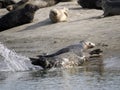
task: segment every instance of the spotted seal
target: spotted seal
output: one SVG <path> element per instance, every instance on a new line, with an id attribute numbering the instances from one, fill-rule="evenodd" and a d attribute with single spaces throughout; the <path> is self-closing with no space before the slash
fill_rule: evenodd
<path id="1" fill-rule="evenodd" d="M 81 65 L 86 58 L 85 53 L 85 52 L 87 49 L 91 49 L 91 48 L 95 47 L 95 44 L 91 42 L 87 41 L 80 41 L 80 43 L 67 46 L 68 47 L 63 48 L 52 54 L 48 55 L 39 55 L 38 58 L 30 58 L 32 64 L 35 65 L 41 66 L 42 68 L 47 69 L 48 69 L 55 66 L 56 67 L 60 67 L 77 66 Z"/>

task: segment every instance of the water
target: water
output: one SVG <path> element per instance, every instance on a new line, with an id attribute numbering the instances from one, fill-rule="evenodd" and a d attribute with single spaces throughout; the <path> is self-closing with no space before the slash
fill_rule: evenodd
<path id="1" fill-rule="evenodd" d="M 98 60 L 91 61 L 87 63 L 83 66 L 81 67 L 77 67 L 66 69 L 52 69 L 49 71 L 38 70 L 38 71 L 31 70 L 29 69 L 34 67 L 29 64 L 27 67 L 26 61 L 29 62 L 29 59 L 26 57 L 16 54 L 15 52 L 8 49 L 2 44 L 0 44 L 0 55 L 4 56 L 3 57 L 2 63 L 0 67 L 0 90 L 120 90 L 120 59 L 119 55 L 115 56 L 111 56 L 106 58 L 102 58 Z M 7 63 L 7 72 L 5 69 L 1 69 L 3 65 L 3 62 L 4 61 L 5 61 L 4 63 Z M 18 64 L 18 66 L 15 65 Z M 23 71 L 25 72 L 20 72 Z"/>
<path id="2" fill-rule="evenodd" d="M 69 69 L 57 70 L 46 72 L 38 71 L 34 72 L 32 71 L 22 72 L 18 72 L 12 73 L 2 72 L 0 75 L 1 79 L 0 80 L 0 90 L 120 90 L 120 70 L 112 71 L 114 70 L 106 70 L 102 72 L 102 76 L 101 73 L 93 70 L 89 71 L 85 71 L 86 68 L 75 68 L 73 69 Z"/>
<path id="3" fill-rule="evenodd" d="M 0 54 L 4 59 L 2 64 L 0 64 L 0 65 L 4 65 L 2 66 L 0 66 L 1 67 L 3 68 L 3 66 L 7 69 L 0 69 L 0 71 L 24 71 L 29 70 L 34 68 L 34 67 L 30 62 L 29 58 L 28 58 L 24 56 L 18 55 L 16 52 L 9 49 L 1 43 L 0 44 Z"/>

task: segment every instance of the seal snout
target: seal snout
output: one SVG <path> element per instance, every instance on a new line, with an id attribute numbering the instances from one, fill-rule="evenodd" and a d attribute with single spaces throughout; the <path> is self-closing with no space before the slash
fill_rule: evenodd
<path id="1" fill-rule="evenodd" d="M 94 48 L 95 46 L 95 44 L 93 43 L 89 43 L 89 48 Z"/>
<path id="2" fill-rule="evenodd" d="M 84 48 L 88 49 L 93 48 L 96 46 L 94 43 L 87 41 L 80 41 L 80 43 L 82 43 L 84 47 Z"/>

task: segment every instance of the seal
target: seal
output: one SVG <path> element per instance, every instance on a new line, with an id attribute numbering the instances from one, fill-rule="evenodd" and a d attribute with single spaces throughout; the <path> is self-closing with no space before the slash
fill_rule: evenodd
<path id="1" fill-rule="evenodd" d="M 13 5 L 8 6 L 7 9 L 9 11 L 10 11 L 22 8 L 27 4 L 29 3 L 30 4 L 36 5 L 40 8 L 42 8 L 52 6 L 62 1 L 60 0 L 21 0 L 21 1 Z"/>
<path id="2" fill-rule="evenodd" d="M 0 31 L 3 31 L 10 28 L 25 24 L 29 23 L 33 21 L 35 12 L 39 9 L 37 6 L 31 4 L 27 4 L 24 8 L 17 10 L 12 11 L 8 13 L 2 17 L 0 19 Z"/>
<path id="3" fill-rule="evenodd" d="M 66 47 L 61 49 L 54 53 L 49 55 L 38 55 L 38 58 L 30 58 L 32 64 L 35 65 L 41 66 L 43 69 L 47 69 L 51 68 L 55 66 L 55 67 L 59 67 L 74 66 L 78 66 L 82 64 L 86 59 L 85 53 L 86 51 L 87 50 L 92 48 L 95 47 L 95 44 L 91 42 L 87 41 L 80 41 L 80 43 L 67 46 Z"/>
<path id="4" fill-rule="evenodd" d="M 69 2 L 74 0 L 60 0 L 63 2 Z"/>
<path id="5" fill-rule="evenodd" d="M 67 8 L 64 8 L 60 9 L 54 9 L 50 10 L 49 16 L 50 20 L 54 23 L 60 22 L 64 22 L 67 21 L 68 15 L 68 9 Z"/>
<path id="6" fill-rule="evenodd" d="M 11 5 L 17 3 L 13 0 L 0 0 L 0 8 L 5 8 L 9 5 Z"/>
<path id="7" fill-rule="evenodd" d="M 27 3 L 29 0 L 22 0 L 16 3 L 17 4 L 10 5 L 5 8 L 9 11 L 10 11 L 23 8 Z"/>
<path id="8" fill-rule="evenodd" d="M 82 8 L 95 9 L 102 9 L 102 0 L 91 0 L 93 1 L 89 0 L 78 0 L 78 2 L 77 0 L 78 4 L 82 6 Z"/>
<path id="9" fill-rule="evenodd" d="M 116 15 L 120 15 L 120 1 L 118 0 L 103 0 L 102 2 L 102 6 L 104 13 L 103 15 L 104 17 Z"/>

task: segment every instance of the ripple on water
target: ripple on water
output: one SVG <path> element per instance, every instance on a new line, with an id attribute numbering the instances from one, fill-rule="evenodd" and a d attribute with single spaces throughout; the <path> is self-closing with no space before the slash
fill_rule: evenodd
<path id="1" fill-rule="evenodd" d="M 116 70 L 120 70 L 120 57 L 110 57 L 112 58 L 107 58 L 104 62 L 105 66 L 104 67 L 108 69 Z"/>

